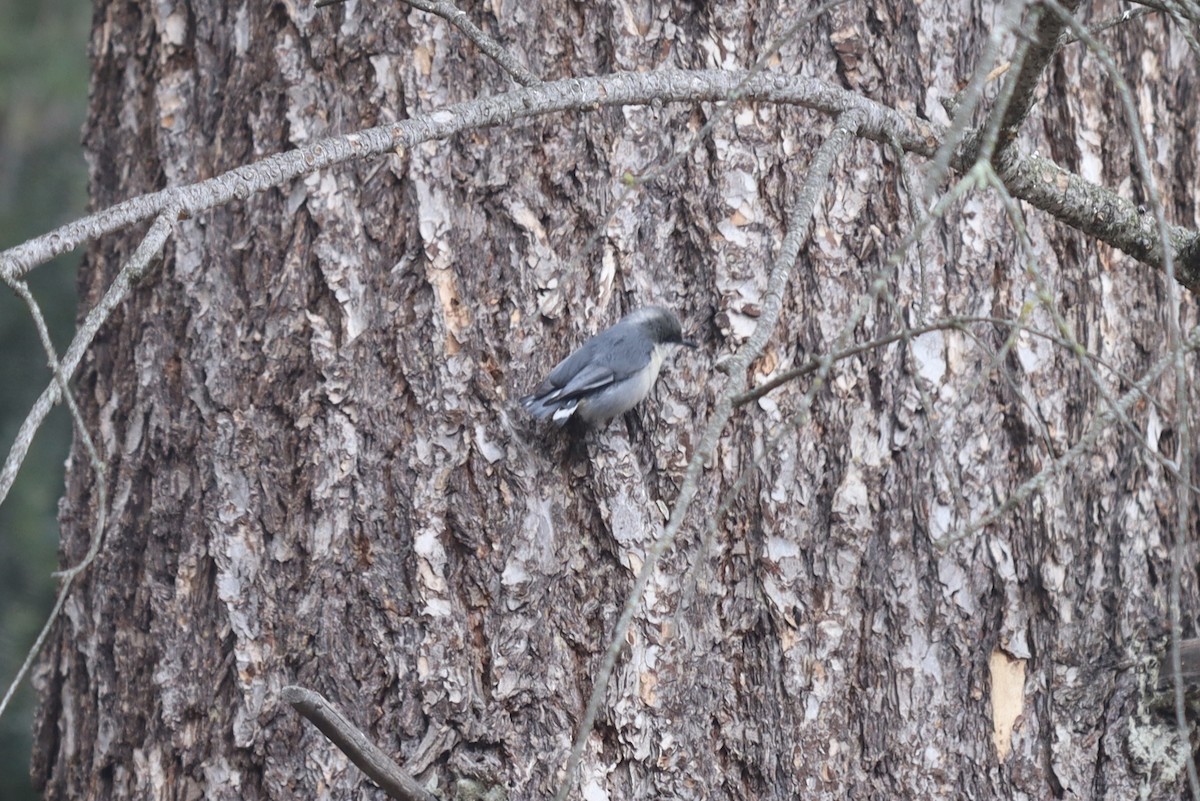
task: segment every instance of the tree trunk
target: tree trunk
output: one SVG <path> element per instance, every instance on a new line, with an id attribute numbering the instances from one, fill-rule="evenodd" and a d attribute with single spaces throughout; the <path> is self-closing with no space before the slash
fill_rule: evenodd
<path id="1" fill-rule="evenodd" d="M 109 513 L 102 553 L 72 594 L 37 678 L 43 701 L 33 771 L 47 799 L 380 798 L 380 791 L 278 697 L 289 683 L 318 690 L 443 798 L 467 778 L 519 800 L 553 795 L 626 597 L 677 496 L 704 424 L 728 381 L 716 363 L 743 345 L 762 314 L 769 272 L 801 184 L 833 120 L 794 106 L 707 103 L 596 109 L 472 132 L 331 170 L 178 223 L 163 260 L 112 318 L 77 380 L 78 397 L 107 467 Z M 834 364 L 800 427 L 777 428 L 805 405 L 814 378 L 795 380 L 734 414 L 681 531 L 642 598 L 573 786 L 578 798 L 1177 797 L 1186 780 L 1173 719 L 1148 716 L 1139 661 L 1165 642 L 1178 493 L 1162 457 L 1176 458 L 1182 421 L 1172 381 L 1163 381 L 1066 470 L 979 532 L 969 528 L 1082 438 L 1109 406 L 1091 371 L 1118 397 L 1165 352 L 1166 278 L 1026 206 L 1033 261 L 1026 260 L 996 192 L 970 192 L 912 249 L 909 185 L 920 188 L 925 162 L 858 138 L 839 155 L 787 293 L 779 328 L 750 372 L 752 386 L 817 356 L 951 314 L 1021 319 L 1028 331 L 980 322 L 870 349 Z M 97 4 L 91 110 L 85 136 L 94 206 L 211 177 L 266 155 L 514 87 L 501 70 L 446 21 L 399 3 L 231 5 Z M 807 11 L 786 3 L 496 2 L 462 7 L 542 79 L 671 68 L 748 68 Z M 947 122 L 940 103 L 969 81 L 996 21 L 970 4 L 843 4 L 793 33 L 767 69 L 820 78 L 917 116 Z M 635 414 L 577 442 L 533 423 L 516 402 L 568 351 L 627 311 L 652 302 L 675 308 L 702 348 L 681 354 Z M 1131 132 L 1098 59 L 1073 44 L 1053 61 L 1018 146 L 1146 203 L 1145 184 L 1131 173 Z M 1104 34 L 1152 132 L 1151 158 L 1170 219 L 1195 226 L 1195 68 L 1177 31 L 1151 15 Z M 83 558 L 97 510 L 96 479 L 77 443 L 62 508 L 64 566 Z M 79 284 L 85 309 L 96 302 L 138 240 L 113 236 L 91 250 Z M 1063 333 L 1053 314 L 1124 380 L 1035 332 Z M 1185 633 L 1194 630 L 1195 570 L 1184 568 Z M 1086 22 L 1118 12 L 1104 4 L 1080 14 Z M 727 515 L 717 509 L 743 473 Z"/>

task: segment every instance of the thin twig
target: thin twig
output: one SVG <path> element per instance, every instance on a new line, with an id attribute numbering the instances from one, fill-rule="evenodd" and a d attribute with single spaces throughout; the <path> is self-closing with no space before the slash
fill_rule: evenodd
<path id="1" fill-rule="evenodd" d="M 82 443 L 90 465 L 96 474 L 97 488 L 97 506 L 99 510 L 99 519 L 103 521 L 104 511 L 107 507 L 107 471 L 105 463 L 101 460 L 93 439 L 89 431 L 59 360 L 41 309 L 24 280 L 14 280 L 8 284 L 27 306 L 34 323 L 56 385 L 62 398 L 64 398 L 73 422 L 75 434 Z M 83 559 L 75 565 L 60 571 L 58 575 L 70 578 L 85 570 L 91 564 L 99 550 L 102 541 L 103 525 L 99 525 Z"/>
<path id="2" fill-rule="evenodd" d="M 1017 244 L 1025 265 L 1025 271 L 1035 280 L 1035 292 L 1041 306 L 1050 316 L 1061 338 L 1065 341 L 1067 350 L 1075 356 L 1101 398 L 1114 413 L 1118 422 L 1144 443 L 1144 436 L 1135 423 L 1118 407 L 1117 400 L 1095 369 L 1093 356 L 1088 348 L 1077 339 L 1068 321 L 1056 306 L 1053 295 L 1039 266 L 1032 239 L 1028 232 L 1021 209 L 994 171 L 988 170 L 989 182 L 998 195 L 1017 237 Z M 1171 466 L 1169 470 L 1175 478 L 1180 476 L 1179 467 Z M 1154 457 L 1162 456 L 1149 449 L 1144 449 Z"/>
<path id="3" fill-rule="evenodd" d="M 1180 665 L 1178 671 L 1169 671 L 1164 669 L 1173 660 L 1170 654 L 1159 655 L 1160 670 L 1157 678 L 1156 691 L 1170 695 L 1170 705 L 1173 713 L 1175 704 L 1174 691 L 1175 676 L 1179 677 L 1190 692 L 1200 688 L 1200 638 L 1188 638 L 1178 642 L 1179 659 Z"/>
<path id="4" fill-rule="evenodd" d="M 990 186 L 995 190 L 1018 237 L 1018 246 L 1024 260 L 1026 272 L 1034 278 L 1036 295 L 1042 308 L 1049 314 L 1059 334 L 1055 341 L 1076 357 L 1092 384 L 1114 416 L 1117 422 L 1135 436 L 1147 455 L 1162 466 L 1175 478 L 1191 489 L 1190 477 L 1183 472 L 1183 465 L 1173 462 L 1145 445 L 1144 434 L 1137 425 L 1120 407 L 1117 400 L 1095 369 L 1095 365 L 1105 363 L 1077 339 L 1069 323 L 1054 303 L 1052 293 L 1038 264 L 1032 240 L 1024 223 L 1023 215 L 1019 206 L 995 173 L 984 163 L 980 167 L 987 172 Z M 1121 382 L 1131 385 L 1137 383 L 1108 365 Z M 1148 394 L 1147 399 L 1157 404 Z M 1033 333 L 1033 329 L 1025 328 L 1028 332 Z"/>
<path id="5" fill-rule="evenodd" d="M 1004 126 L 1013 110 L 1013 101 L 1022 86 L 1021 82 L 1022 76 L 1028 77 L 1029 73 L 1025 68 L 1034 43 L 1022 31 L 1018 31 L 1018 41 L 1011 60 L 1007 65 L 1007 74 L 994 103 L 985 120 L 982 130 L 973 131 L 967 138 L 964 150 L 970 154 L 975 166 L 982 162 L 990 162 L 997 151 L 1008 155 L 1007 151 L 1001 149 L 1001 138 Z"/>
<path id="6" fill-rule="evenodd" d="M 889 144 L 897 163 L 897 169 L 903 194 L 907 199 L 907 208 L 912 224 L 912 228 L 922 227 L 926 214 L 918 193 L 917 181 L 908 163 L 907 154 L 897 141 L 891 140 Z M 919 292 L 915 300 L 916 318 L 919 323 L 926 319 L 929 292 L 925 254 L 922 237 L 918 236 L 912 242 L 918 266 L 918 278 Z M 898 272 L 901 263 L 898 259 L 895 263 Z"/>
<path id="7" fill-rule="evenodd" d="M 401 801 L 438 801 L 426 789 L 404 770 L 324 697 L 315 691 L 289 684 L 281 690 L 281 699 L 316 726 L 324 735 L 373 781 L 390 796 Z"/>
<path id="8" fill-rule="evenodd" d="M 500 44 L 496 39 L 481 29 L 459 8 L 447 0 L 403 0 L 411 6 L 442 18 L 458 29 L 508 73 L 516 81 L 525 86 L 534 86 L 542 81 L 527 67 L 520 62 L 513 53 Z"/>
<path id="9" fill-rule="evenodd" d="M 1170 13 L 1171 9 L 1164 3 L 1157 2 L 1156 0 L 1130 0 L 1133 4 L 1166 13 Z"/>
<path id="10" fill-rule="evenodd" d="M 495 61 L 516 81 L 525 86 L 530 86 L 540 83 L 540 79 L 519 61 L 514 54 L 503 46 L 493 37 L 475 25 L 465 13 L 448 0 L 403 0 L 410 6 L 435 15 L 444 19 L 463 33 L 481 50 Z M 321 8 L 345 2 L 347 0 L 317 0 L 314 4 L 314 8 Z"/>
<path id="11" fill-rule="evenodd" d="M 1088 30 L 1093 35 L 1101 33 L 1114 27 L 1137 19 L 1160 10 L 1149 6 L 1129 9 L 1120 14 L 1090 26 Z M 1062 43 L 1063 47 L 1082 41 L 1080 37 L 1072 33 L 1065 38 Z"/>
<path id="12" fill-rule="evenodd" d="M 1197 31 L 1200 27 L 1200 5 L 1193 0 L 1171 0 L 1155 10 L 1164 10 L 1175 23 L 1180 34 L 1188 45 L 1194 59 L 1200 61 L 1200 42 L 1197 38 Z"/>
<path id="13" fill-rule="evenodd" d="M 36 432 L 52 406 L 61 397 L 65 397 L 77 434 L 83 443 L 97 478 L 96 516 L 88 551 L 80 562 L 58 573 L 64 580 L 51 611 L 0 703 L 0 717 L 41 650 L 67 599 L 75 578 L 92 564 L 101 547 L 107 519 L 107 491 L 106 468 L 97 451 L 69 386 L 70 377 L 101 326 L 113 309 L 148 270 L 151 262 L 163 247 L 175 217 L 169 213 L 160 216 L 151 227 L 102 300 L 91 311 L 70 345 L 65 359 L 59 361 L 39 306 L 23 280 L 5 275 L 0 276 L 27 303 L 54 375 L 50 384 L 41 395 L 19 430 L 16 440 L 0 473 L 0 504 L 5 499 Z"/>
<path id="14" fill-rule="evenodd" d="M 1069 349 L 1073 349 L 1073 342 L 1048 332 L 1030 328 L 1019 319 L 1011 320 L 999 317 L 972 315 L 955 315 L 938 319 L 919 326 L 908 328 L 878 337 L 868 342 L 855 344 L 835 352 L 828 358 L 836 362 L 900 341 L 907 337 L 917 337 L 940 330 L 963 330 L 967 325 L 976 324 L 1001 325 L 1026 331 L 1031 335 L 1049 340 Z M 752 389 L 734 397 L 733 402 L 735 408 L 754 402 L 785 384 L 810 374 L 819 369 L 824 357 L 812 357 L 803 364 L 775 376 Z M 1095 354 L 1087 352 L 1086 356 L 1103 365 L 1120 378 L 1129 379 Z"/>

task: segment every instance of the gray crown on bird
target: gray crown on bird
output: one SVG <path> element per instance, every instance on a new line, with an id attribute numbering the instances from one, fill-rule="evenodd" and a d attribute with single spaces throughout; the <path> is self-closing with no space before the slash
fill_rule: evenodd
<path id="1" fill-rule="evenodd" d="M 631 312 L 610 328 L 592 337 L 555 367 L 533 393 L 521 399 L 521 404 L 538 419 L 550 419 L 561 427 L 573 420 L 592 426 L 602 424 L 628 411 L 647 396 L 657 378 L 665 357 L 676 346 L 697 347 L 696 343 L 684 338 L 679 320 L 673 312 L 660 306 L 649 306 Z"/>

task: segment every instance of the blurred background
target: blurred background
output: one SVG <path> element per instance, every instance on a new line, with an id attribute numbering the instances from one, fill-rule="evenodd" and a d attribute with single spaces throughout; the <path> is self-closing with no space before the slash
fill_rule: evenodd
<path id="1" fill-rule="evenodd" d="M 79 144 L 86 111 L 88 76 L 87 46 L 91 14 L 91 4 L 65 0 L 0 0 L 0 249 L 8 248 L 83 214 L 86 201 L 86 168 Z M 56 585 L 50 574 L 55 569 L 58 531 L 55 515 L 63 484 L 63 468 L 71 439 L 70 420 L 60 406 L 33 440 L 33 446 L 4 505 L 0 505 L 0 695 L 8 687 L 50 610 Z M 6 456 L 19 426 L 51 376 L 26 307 L 0 283 L 0 461 Z M 28 776 L 34 696 L 27 679 L 0 721 L 0 801 L 36 799 Z M 81 255 L 75 252 L 36 269 L 28 279 L 51 328 L 60 355 L 70 341 L 75 315 L 75 274 Z"/>

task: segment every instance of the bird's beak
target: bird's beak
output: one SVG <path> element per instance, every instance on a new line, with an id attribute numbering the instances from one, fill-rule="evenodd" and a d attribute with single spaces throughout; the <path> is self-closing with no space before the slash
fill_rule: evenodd
<path id="1" fill-rule="evenodd" d="M 682 339 L 680 342 L 681 345 L 687 347 L 691 349 L 697 349 L 699 345 L 695 340 L 687 339 Z"/>

